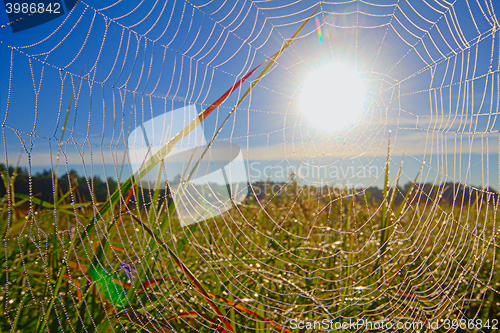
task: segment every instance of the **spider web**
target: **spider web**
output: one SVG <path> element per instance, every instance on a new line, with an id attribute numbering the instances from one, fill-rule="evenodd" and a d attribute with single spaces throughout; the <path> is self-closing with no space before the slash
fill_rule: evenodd
<path id="1" fill-rule="evenodd" d="M 500 138 L 499 111 L 499 24 L 492 1 L 240 1 L 236 1 L 98 2 L 81 1 L 62 18 L 14 35 L 8 31 L 10 23 L 2 26 L 2 134 L 5 151 L 3 177 L 9 179 L 18 165 L 27 167 L 29 178 L 25 186 L 28 198 L 6 191 L 1 218 L 5 226 L 4 311 L 9 329 L 15 325 L 17 312 L 41 314 L 47 329 L 79 331 L 84 327 L 121 332 L 141 328 L 150 331 L 210 330 L 229 331 L 224 320 L 236 331 L 291 331 L 296 324 L 366 322 L 435 324 L 434 330 L 447 324 L 498 318 L 497 237 Z M 138 186 L 119 193 L 120 200 L 102 215 L 104 205 L 135 171 L 128 159 L 130 132 L 153 118 L 192 105 L 201 113 L 252 69 L 276 53 L 319 5 L 319 10 L 233 113 L 233 108 L 258 75 L 251 76 L 203 121 L 204 137 L 240 146 L 246 163 L 248 197 L 225 213 L 185 228 L 176 216 L 168 213 L 172 206 L 170 193 Z M 356 127 L 344 133 L 331 134 L 308 125 L 298 105 L 301 84 L 309 72 L 331 61 L 347 63 L 365 77 L 370 95 L 366 111 Z M 37 189 L 33 179 L 47 168 L 49 182 Z M 43 189 L 52 188 L 51 196 L 40 200 Z M 18 298 L 19 282 L 25 290 Z M 368 331 L 367 324 L 355 328 Z M 8 251 L 17 248 L 14 258 Z M 46 295 L 36 290 L 40 284 Z M 59 189 L 66 182 L 67 192 Z"/>

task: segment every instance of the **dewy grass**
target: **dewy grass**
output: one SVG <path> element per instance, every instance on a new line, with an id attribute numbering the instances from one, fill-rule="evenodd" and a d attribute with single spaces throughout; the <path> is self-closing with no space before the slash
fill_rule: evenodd
<path id="1" fill-rule="evenodd" d="M 373 273 L 373 258 L 380 253 L 379 235 L 382 217 L 378 203 L 371 204 L 355 193 L 328 194 L 320 197 L 308 197 L 306 187 L 294 197 L 268 196 L 262 200 L 269 215 L 262 211 L 262 207 L 250 199 L 221 217 L 199 224 L 196 229 L 181 229 L 175 216 L 168 224 L 169 235 L 186 235 L 185 242 L 166 237 L 150 242 L 151 246 L 165 243 L 203 287 L 209 299 L 227 314 L 226 319 L 236 332 L 264 329 L 287 332 L 292 330 L 288 323 L 291 319 L 309 320 L 358 318 L 364 315 L 371 320 L 387 318 L 387 312 L 374 311 L 385 306 L 403 306 L 410 318 L 422 308 L 440 307 L 440 318 L 459 319 L 463 317 L 490 319 L 497 318 L 499 312 L 494 273 L 500 268 L 495 260 L 498 251 L 488 241 L 480 242 L 474 233 L 486 241 L 494 234 L 498 199 L 494 197 L 480 202 L 465 203 L 459 207 L 441 203 L 438 208 L 433 204 L 441 191 L 422 194 L 422 188 L 413 181 L 413 188 L 399 206 L 393 204 L 395 215 L 392 223 L 398 231 L 388 233 L 381 267 L 385 270 L 382 279 Z M 52 331 L 62 325 L 77 332 L 137 331 L 140 327 L 150 332 L 199 330 L 205 333 L 215 329 L 219 322 L 204 299 L 192 290 L 188 275 L 179 272 L 167 251 L 156 251 L 154 256 L 142 242 L 127 245 L 120 237 L 127 233 L 134 235 L 137 224 L 128 213 L 116 218 L 104 239 L 93 229 L 84 245 L 76 248 L 65 264 L 43 265 L 56 259 L 51 234 L 41 244 L 18 230 L 5 238 L 18 246 L 7 246 L 6 261 L 1 263 L 3 284 L 9 275 L 8 301 L 3 307 L 2 330 L 33 331 L 33 318 L 42 317 L 44 331 Z M 34 201 L 36 221 L 41 228 L 50 228 L 53 221 L 53 205 Z M 134 281 L 121 280 L 119 262 L 131 256 L 144 258 L 136 262 L 137 273 Z M 74 212 L 65 208 L 58 212 L 62 231 L 75 221 Z M 110 244 L 124 247 L 122 252 L 105 250 L 105 259 L 93 267 L 91 254 L 99 255 L 100 248 L 110 249 Z M 64 265 L 68 270 L 61 278 L 58 296 L 54 297 L 47 284 L 54 286 Z M 140 208 L 141 217 L 153 229 L 161 222 L 147 221 L 150 211 Z M 50 316 L 44 318 L 47 308 L 33 304 L 48 304 L 50 297 L 55 298 Z M 95 214 L 89 206 L 78 213 L 88 220 Z M 12 213 L 21 216 L 26 213 L 26 209 L 18 205 Z M 69 242 L 69 232 L 56 237 Z M 266 232 L 277 224 L 281 226 L 270 235 Z M 92 269 L 101 272 L 101 277 L 92 277 Z M 466 299 L 468 306 L 453 310 Z M 363 225 L 363 235 L 354 231 Z M 339 219 L 344 227 L 336 232 Z M 329 214 L 326 205 L 335 205 Z M 479 281 L 491 282 L 488 288 Z M 475 221 L 483 221 L 480 228 Z"/>

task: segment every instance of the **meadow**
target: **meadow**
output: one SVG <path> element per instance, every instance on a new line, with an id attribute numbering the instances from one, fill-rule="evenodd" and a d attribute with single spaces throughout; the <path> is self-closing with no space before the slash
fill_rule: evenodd
<path id="1" fill-rule="evenodd" d="M 492 192 L 462 191 L 451 189 L 453 200 L 443 200 L 443 193 L 450 193 L 450 185 L 427 186 L 414 182 L 402 188 L 389 186 L 389 168 L 387 163 L 385 188 L 381 192 L 382 201 L 369 191 L 353 192 L 336 192 L 301 186 L 294 176 L 285 185 L 293 196 L 268 193 L 259 200 L 251 193 L 242 204 L 217 217 L 182 228 L 176 216 L 174 206 L 163 191 L 144 191 L 131 184 L 106 182 L 78 177 L 71 173 L 58 178 L 46 174 L 50 182 L 43 191 L 30 196 L 16 191 L 16 179 L 22 171 L 2 169 L 4 195 L 0 200 L 0 216 L 4 258 L 1 262 L 1 301 L 0 327 L 2 332 L 211 332 L 302 332 L 296 322 L 326 321 L 332 325 L 352 321 L 435 324 L 438 331 L 480 332 L 493 330 L 500 317 L 498 269 L 498 194 Z M 343 331 L 367 330 L 362 326 Z M 426 325 L 422 331 L 432 331 Z"/>

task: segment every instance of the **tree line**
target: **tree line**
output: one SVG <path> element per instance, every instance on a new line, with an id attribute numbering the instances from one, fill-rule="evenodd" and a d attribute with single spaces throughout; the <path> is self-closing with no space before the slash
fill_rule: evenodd
<path id="1" fill-rule="evenodd" d="M 4 198 L 6 194 L 6 185 L 9 186 L 9 179 L 13 179 L 14 193 L 29 195 L 50 203 L 54 203 L 54 189 L 58 190 L 57 197 L 60 197 L 71 189 L 73 193 L 69 200 L 73 200 L 77 203 L 92 202 L 104 202 L 118 187 L 117 181 L 110 177 L 103 181 L 99 176 L 87 178 L 78 174 L 74 169 L 57 178 L 57 187 L 54 172 L 47 170 L 30 175 L 27 168 L 13 168 L 0 164 L 0 172 L 3 180 L 0 184 L 0 198 Z M 472 187 L 461 183 L 448 182 L 436 185 L 429 183 L 415 185 L 413 191 L 423 195 L 423 200 L 436 200 L 439 194 L 439 201 L 451 204 L 469 204 L 478 200 L 498 200 L 499 194 L 491 187 L 484 189 Z M 249 191 L 249 197 L 257 196 L 257 199 L 262 199 L 275 189 L 281 189 L 291 185 L 280 182 L 269 181 L 252 183 L 253 191 Z M 383 190 L 375 186 L 364 189 L 359 189 L 354 192 L 357 197 L 365 196 L 370 202 L 379 203 L 383 201 Z M 390 192 L 396 190 L 395 202 L 398 204 L 403 201 L 404 197 L 411 187 L 411 182 L 395 189 L 391 187 Z M 317 195 L 325 195 L 332 189 L 325 186 L 320 189 L 310 185 L 307 192 Z M 148 203 L 149 191 L 143 189 L 140 201 Z M 289 189 L 276 193 L 272 193 L 273 196 L 288 195 Z M 168 189 L 161 191 L 160 197 L 165 199 L 168 195 Z"/>

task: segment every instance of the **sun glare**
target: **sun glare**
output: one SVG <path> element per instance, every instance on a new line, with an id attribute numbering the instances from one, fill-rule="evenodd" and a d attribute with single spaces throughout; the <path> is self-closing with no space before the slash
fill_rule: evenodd
<path id="1" fill-rule="evenodd" d="M 332 131 L 343 130 L 354 125 L 363 113 L 365 105 L 365 96 L 366 90 L 363 82 L 356 72 L 344 64 L 338 63 L 331 63 L 311 73 L 304 83 L 300 98 L 301 110 L 311 124 L 325 130 Z"/>

